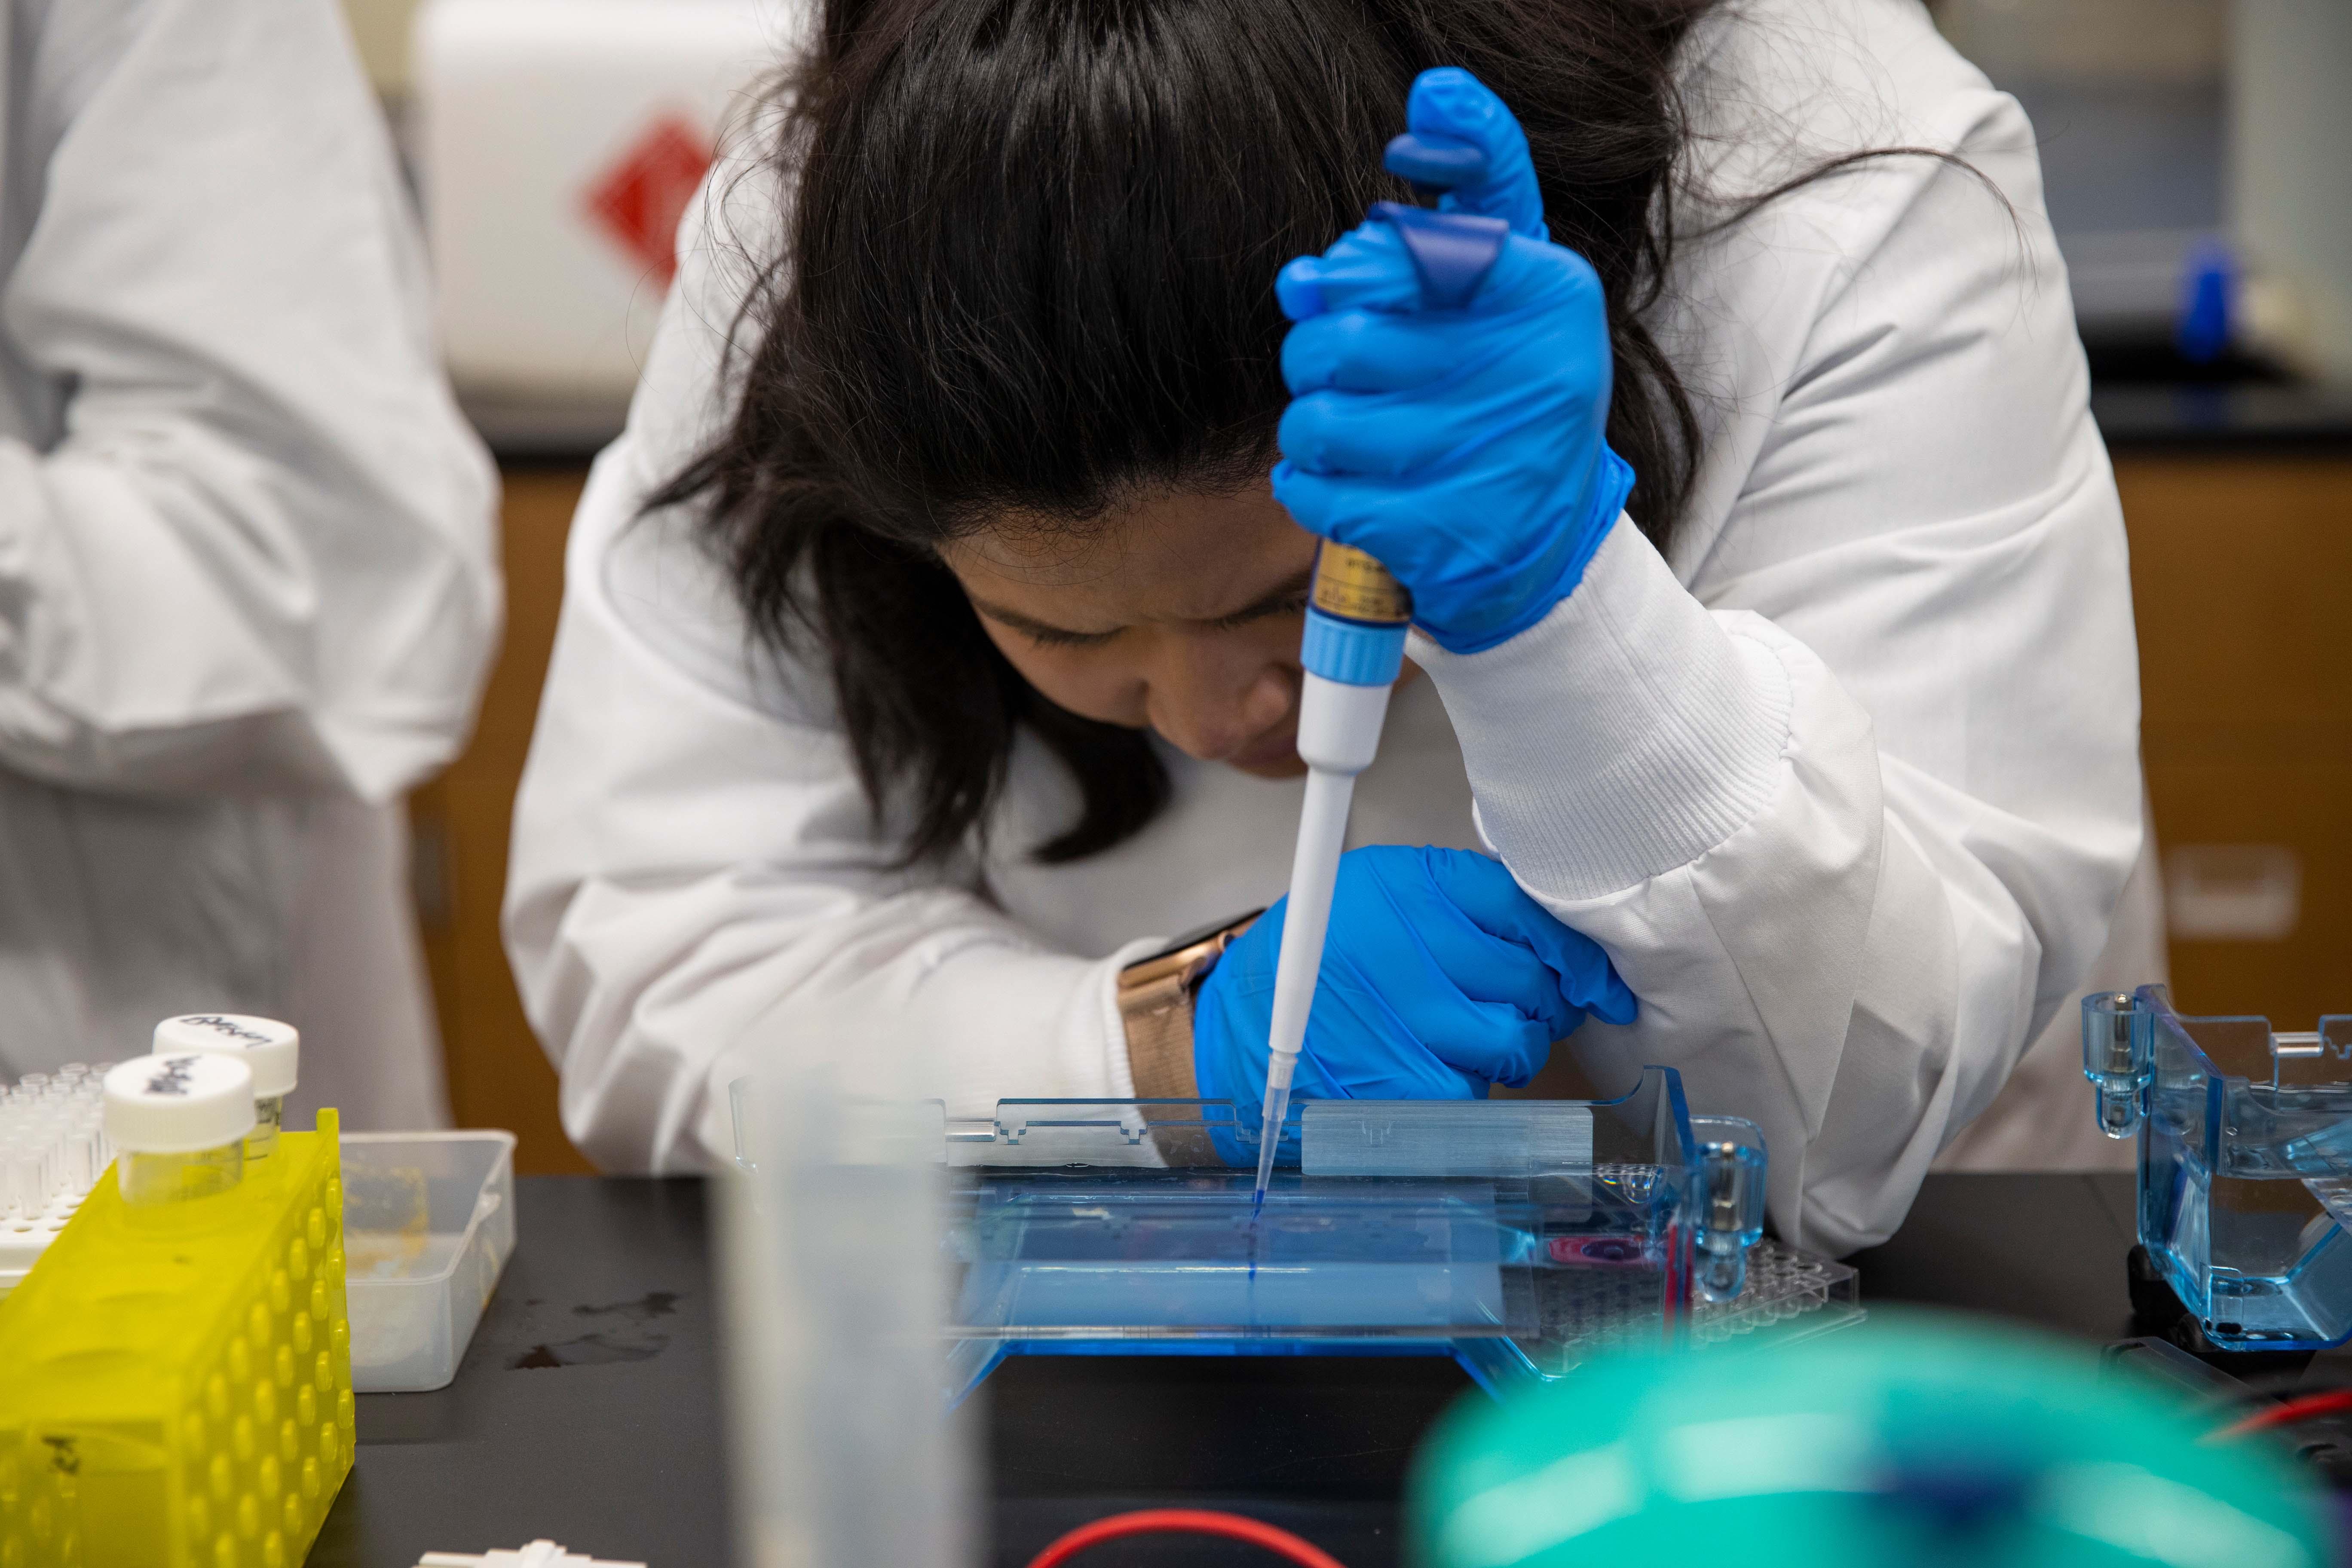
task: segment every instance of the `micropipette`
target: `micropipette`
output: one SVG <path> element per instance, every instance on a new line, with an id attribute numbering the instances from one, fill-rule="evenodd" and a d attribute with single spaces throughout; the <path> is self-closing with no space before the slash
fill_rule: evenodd
<path id="1" fill-rule="evenodd" d="M 1410 596 L 1383 566 L 1365 552 L 1327 542 L 1318 552 L 1302 647 L 1303 677 L 1297 749 L 1309 769 L 1295 853 L 1271 1012 L 1268 1063 L 1254 1202 L 1262 1204 L 1266 1191 L 1313 998 L 1356 776 L 1373 760 L 1412 616 Z"/>
<path id="2" fill-rule="evenodd" d="M 1393 684 L 1401 669 L 1412 610 L 1411 595 L 1376 559 L 1359 550 L 1327 541 L 1318 552 L 1304 636 L 1297 750 L 1308 771 L 1276 970 L 1254 1206 L 1265 1197 L 1315 992 L 1355 780 L 1374 758 Z M 1395 227 L 1420 275 L 1423 308 L 1459 309 L 1467 302 L 1499 256 L 1509 227 L 1500 220 L 1384 203 L 1375 204 L 1370 216 Z M 1407 134 L 1391 142 L 1386 163 L 1423 191 L 1484 180 L 1485 159 L 1467 143 Z"/>

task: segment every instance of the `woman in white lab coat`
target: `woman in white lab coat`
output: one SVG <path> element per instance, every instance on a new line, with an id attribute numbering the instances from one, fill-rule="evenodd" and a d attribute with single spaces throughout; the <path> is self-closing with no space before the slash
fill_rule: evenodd
<path id="1" fill-rule="evenodd" d="M 1845 1250 L 1888 1234 L 1930 1166 L 2048 1029 L 2063 1078 L 2064 1011 L 2103 949 L 2142 845 L 2135 653 L 2120 519 L 2021 113 L 1946 47 L 1910 0 L 1503 0 L 1445 8 L 1336 0 L 876 5 L 836 0 L 775 147 L 723 171 L 681 236 L 681 275 L 624 438 L 600 458 L 572 540 L 567 605 L 518 819 L 508 933 L 530 1013 L 561 1066 L 569 1132 L 608 1167 L 688 1169 L 724 1156 L 726 1083 L 761 1060 L 927 1061 L 920 1090 L 976 1114 L 1000 1097 L 1255 1092 L 1232 1042 L 1250 1030 L 1268 944 L 1236 919 L 1281 893 L 1300 794 L 1294 751 L 1301 575 L 1315 548 L 1265 485 L 1307 525 L 1339 534 L 1382 483 L 1431 512 L 1414 640 L 1377 762 L 1359 785 L 1351 844 L 1488 849 L 1490 862 L 1360 848 L 1331 942 L 1362 994 L 1316 1015 L 1328 1092 L 1482 1092 L 1543 1062 L 1415 1024 L 1429 986 L 1457 1014 L 1574 1033 L 1554 1057 L 1607 1092 L 1650 1061 L 1680 1068 L 1695 1108 L 1756 1118 L 1770 1142 L 1772 1212 L 1784 1237 Z M 1571 280 L 1568 301 L 1527 318 L 1555 353 L 1490 355 L 1440 338 L 1406 391 L 1393 365 L 1303 371 L 1315 307 L 1292 291 L 1287 387 L 1273 277 L 1400 191 L 1377 167 L 1418 70 L 1465 66 L 1524 123 L 1533 167 L 1496 174 L 1515 254 Z M 1419 468 L 1418 429 L 1454 416 L 1449 385 L 1509 362 L 1526 377 L 1508 439 L 1540 452 L 1507 472 L 1482 437 Z M 1406 400 L 1392 461 L 1283 418 L 1292 396 Z M 1551 552 L 1536 577 L 1454 596 L 1447 542 L 1488 529 Z M 1639 1011 L 1592 978 L 1602 956 Z M 1575 935 L 1535 938 L 1528 909 Z"/>
<path id="2" fill-rule="evenodd" d="M 79 0 L 11 7 L 1 40 L 6 138 L 0 166 L 0 1076 L 143 1052 L 160 1018 L 188 1011 L 235 1010 L 288 1018 L 306 1035 L 299 1105 L 339 1105 L 349 1127 L 435 1125 L 447 1116 L 408 886 L 402 794 L 462 742 L 499 626 L 493 472 L 443 383 L 431 342 L 423 258 L 383 122 L 331 0 Z"/>

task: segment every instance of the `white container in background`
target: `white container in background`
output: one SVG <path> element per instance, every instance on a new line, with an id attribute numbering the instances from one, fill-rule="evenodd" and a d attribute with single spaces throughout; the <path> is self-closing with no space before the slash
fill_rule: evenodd
<path id="1" fill-rule="evenodd" d="M 362 1393 L 429 1391 L 450 1384 L 516 1242 L 512 1162 L 515 1136 L 500 1130 L 343 1135 L 341 1142 L 345 1229 L 346 1277 L 354 1390 Z"/>
<path id="2" fill-rule="evenodd" d="M 472 409 L 487 405 L 543 411 L 550 421 L 618 426 L 669 281 L 675 226 L 720 139 L 748 116 L 760 83 L 782 63 L 803 5 L 795 0 L 427 0 L 416 15 L 413 58 L 413 140 L 428 241 L 437 281 L 439 330 L 451 375 Z"/>
<path id="3" fill-rule="evenodd" d="M 2346 175 L 2352 145 L 2352 6 L 2340 0 L 2237 0 L 2231 12 L 2231 165 L 2235 235 L 2253 262 L 2275 279 L 2287 298 L 2270 310 L 2277 321 L 2265 335 L 2302 368 L 2336 381 L 2352 381 L 2352 180 Z"/>

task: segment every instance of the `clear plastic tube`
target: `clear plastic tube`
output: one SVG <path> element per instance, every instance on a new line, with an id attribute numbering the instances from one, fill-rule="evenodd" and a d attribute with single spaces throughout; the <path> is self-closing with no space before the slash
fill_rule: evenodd
<path id="1" fill-rule="evenodd" d="M 0 1086 L 0 1223 L 26 1228 L 47 1217 L 58 1219 L 91 1188 L 111 1157 L 101 1128 L 102 1084 L 85 1064 L 72 1063 L 49 1073 L 30 1073 L 15 1085 Z"/>
<path id="2" fill-rule="evenodd" d="M 27 1222 L 37 1216 L 46 1205 L 47 1194 L 41 1180 L 38 1152 L 26 1139 L 12 1139 L 0 1142 L 0 1217 Z"/>

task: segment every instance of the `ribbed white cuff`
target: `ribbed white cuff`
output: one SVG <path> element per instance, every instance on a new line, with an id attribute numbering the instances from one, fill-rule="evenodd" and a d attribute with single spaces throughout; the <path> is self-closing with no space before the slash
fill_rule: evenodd
<path id="1" fill-rule="evenodd" d="M 1534 626 L 1491 650 L 1457 657 L 1416 632 L 1408 655 L 1432 676 L 1456 731 L 1486 834 L 1525 886 L 1552 899 L 1574 900 L 1613 893 L 1688 863 L 1748 823 L 1770 800 L 1789 730 L 1790 686 L 1780 661 L 1764 644 L 1731 635 L 1683 585 L 1631 519 L 1621 516 L 1572 595 Z"/>

